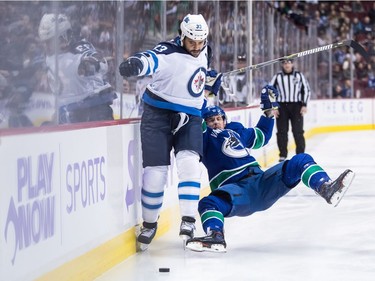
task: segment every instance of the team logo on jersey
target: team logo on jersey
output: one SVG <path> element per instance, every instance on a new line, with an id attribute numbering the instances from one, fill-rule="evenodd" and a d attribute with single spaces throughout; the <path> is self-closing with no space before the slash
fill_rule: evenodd
<path id="1" fill-rule="evenodd" d="M 236 135 L 235 132 L 229 131 L 228 133 L 228 137 L 225 137 L 223 142 L 222 145 L 222 151 L 226 156 L 236 158 L 241 158 L 249 155 L 249 152 L 247 148 L 243 146 L 243 145 Z"/>
<path id="2" fill-rule="evenodd" d="M 190 79 L 188 83 L 188 90 L 191 96 L 196 97 L 202 96 L 200 95 L 202 94 L 205 84 L 206 75 L 206 71 L 204 68 L 200 68 L 196 70 Z"/>

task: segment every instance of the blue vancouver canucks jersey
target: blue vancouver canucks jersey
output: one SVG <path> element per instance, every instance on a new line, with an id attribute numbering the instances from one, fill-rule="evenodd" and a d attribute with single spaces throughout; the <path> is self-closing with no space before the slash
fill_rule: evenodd
<path id="1" fill-rule="evenodd" d="M 250 153 L 250 149 L 258 149 L 267 144 L 271 137 L 274 124 L 274 119 L 261 116 L 255 128 L 245 128 L 241 123 L 235 122 L 231 122 L 226 125 L 225 129 L 212 129 L 207 127 L 203 134 L 204 152 L 202 162 L 207 168 L 209 176 L 211 191 L 225 184 L 236 182 L 248 174 L 248 167 L 253 166 L 259 166 L 258 162 Z"/>

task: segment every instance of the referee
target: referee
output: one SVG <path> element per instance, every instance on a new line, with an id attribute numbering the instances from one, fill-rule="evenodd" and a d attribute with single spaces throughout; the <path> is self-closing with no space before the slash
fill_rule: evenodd
<path id="1" fill-rule="evenodd" d="M 305 142 L 303 124 L 303 116 L 307 111 L 307 104 L 309 100 L 311 91 L 309 84 L 304 75 L 300 72 L 294 69 L 293 60 L 290 59 L 281 61 L 281 66 L 282 70 L 277 73 L 271 80 L 270 84 L 278 89 L 279 93 L 278 99 L 279 107 L 274 113 L 276 118 L 277 136 L 277 142 L 279 150 L 279 162 L 283 161 L 287 158 L 288 150 L 288 140 L 289 122 L 290 120 L 293 135 L 296 146 L 296 154 L 303 153 L 305 150 Z"/>

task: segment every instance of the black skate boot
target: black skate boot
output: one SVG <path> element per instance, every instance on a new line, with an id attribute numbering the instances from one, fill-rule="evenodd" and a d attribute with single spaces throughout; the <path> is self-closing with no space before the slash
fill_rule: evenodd
<path id="1" fill-rule="evenodd" d="M 214 231 L 209 231 L 207 236 L 202 237 L 198 237 L 187 240 L 186 244 L 186 248 L 187 248 L 193 251 L 204 252 L 202 251 L 217 252 L 226 252 L 226 242 L 225 242 L 223 233 L 221 231 L 217 231 L 213 230 Z"/>
<path id="2" fill-rule="evenodd" d="M 328 204 L 333 204 L 335 208 L 336 207 L 342 199 L 345 193 L 349 187 L 354 177 L 354 172 L 348 169 L 347 168 L 336 180 L 332 181 L 329 181 L 322 184 L 317 192 L 318 194 L 326 200 Z"/>
<path id="3" fill-rule="evenodd" d="M 189 239 L 194 237 L 195 225 L 195 221 L 196 221 L 193 217 L 183 216 L 182 219 L 181 223 L 180 228 L 179 236 L 185 241 Z"/>
<path id="4" fill-rule="evenodd" d="M 152 240 L 155 236 L 157 229 L 157 222 L 153 223 L 151 223 L 143 222 L 143 225 L 138 236 L 137 235 L 138 246 L 138 250 L 139 250 L 143 251 L 147 249 Z"/>

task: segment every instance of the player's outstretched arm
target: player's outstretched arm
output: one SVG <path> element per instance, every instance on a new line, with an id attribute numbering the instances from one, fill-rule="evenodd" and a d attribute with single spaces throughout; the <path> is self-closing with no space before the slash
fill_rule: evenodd
<path id="1" fill-rule="evenodd" d="M 260 107 L 261 109 L 264 113 L 266 117 L 272 118 L 273 116 L 273 111 L 278 109 L 279 105 L 277 102 L 278 92 L 276 88 L 272 86 L 268 85 L 264 87 L 263 88 L 261 92 L 261 98 Z"/>

